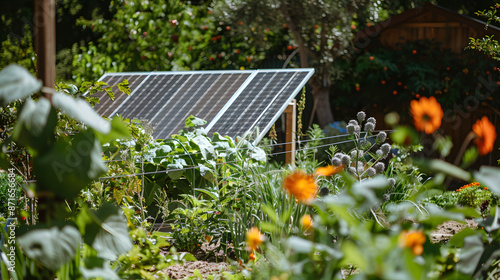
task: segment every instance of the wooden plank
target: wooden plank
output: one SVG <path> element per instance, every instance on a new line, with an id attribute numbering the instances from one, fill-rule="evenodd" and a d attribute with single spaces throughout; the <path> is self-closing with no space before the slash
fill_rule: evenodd
<path id="1" fill-rule="evenodd" d="M 286 121 L 285 125 L 286 129 L 286 139 L 285 152 L 286 150 L 285 157 L 285 162 L 293 166 L 295 165 L 296 143 L 295 141 L 296 137 L 296 101 L 294 98 L 290 103 L 285 110 L 284 113 L 286 117 Z"/>
<path id="2" fill-rule="evenodd" d="M 35 26 L 35 48 L 37 56 L 37 77 L 42 81 L 44 86 L 49 87 L 54 87 L 56 80 L 55 64 L 56 58 L 56 34 L 55 30 L 56 8 L 55 0 L 35 0 L 35 12 L 34 16 Z"/>

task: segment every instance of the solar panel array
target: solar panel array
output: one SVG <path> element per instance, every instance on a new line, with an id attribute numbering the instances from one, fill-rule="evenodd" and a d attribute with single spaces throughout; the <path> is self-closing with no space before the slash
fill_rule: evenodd
<path id="1" fill-rule="evenodd" d="M 233 137 L 240 136 L 257 127 L 260 132 L 255 139 L 260 140 L 285 109 L 291 101 L 314 73 L 314 69 L 273 69 L 268 70 L 214 71 L 149 72 L 145 73 L 113 73 L 105 74 L 100 80 L 114 86 L 127 78 L 131 92 L 130 97 L 117 91 L 113 102 L 103 91 L 93 95 L 101 100 L 95 107 L 96 111 L 102 116 L 112 117 L 118 114 L 126 118 L 148 120 L 155 128 L 152 136 L 158 139 L 164 139 L 184 128 L 185 120 L 191 115 L 207 121 L 207 128 L 209 132 L 216 132 Z"/>

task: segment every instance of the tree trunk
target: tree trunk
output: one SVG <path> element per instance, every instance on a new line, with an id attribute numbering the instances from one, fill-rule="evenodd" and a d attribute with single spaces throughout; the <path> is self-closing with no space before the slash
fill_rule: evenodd
<path id="1" fill-rule="evenodd" d="M 330 86 L 325 87 L 321 86 L 313 86 L 312 94 L 314 101 L 314 105 L 315 113 L 318 119 L 318 122 L 321 128 L 325 128 L 328 124 L 333 123 L 334 120 L 330 105 L 329 92 L 330 94 Z"/>

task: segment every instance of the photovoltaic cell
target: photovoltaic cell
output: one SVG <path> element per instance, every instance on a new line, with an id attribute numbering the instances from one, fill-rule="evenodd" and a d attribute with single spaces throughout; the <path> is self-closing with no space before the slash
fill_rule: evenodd
<path id="1" fill-rule="evenodd" d="M 107 74 L 100 79 L 111 86 L 128 79 L 131 90 L 130 96 L 120 93 L 116 93 L 114 102 L 110 100 L 106 93 L 102 92 L 93 95 L 100 98 L 100 104 L 96 105 L 97 112 L 101 115 L 111 117 L 118 114 L 126 118 L 145 120 L 149 122 L 155 127 L 153 136 L 158 139 L 164 139 L 184 128 L 184 122 L 191 115 L 206 120 L 209 131 L 231 136 L 240 136 L 257 127 L 262 131 L 258 138 L 263 136 L 314 72 L 313 69 L 282 69 L 278 70 L 220 71 L 153 72 L 147 73 L 123 73 Z M 116 85 L 112 89 L 117 92 Z"/>

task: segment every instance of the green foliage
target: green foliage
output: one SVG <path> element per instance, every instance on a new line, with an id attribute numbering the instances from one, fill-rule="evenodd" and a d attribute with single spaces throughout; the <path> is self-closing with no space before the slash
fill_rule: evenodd
<path id="1" fill-rule="evenodd" d="M 399 112 L 403 118 L 406 114 L 405 107 L 401 109 L 401 104 L 408 104 L 413 99 L 423 96 L 435 96 L 444 110 L 456 110 L 467 111 L 486 104 L 498 107 L 498 103 L 492 96 L 499 76 L 495 61 L 480 55 L 473 51 L 465 51 L 458 56 L 449 50 L 442 49 L 438 42 L 431 41 L 417 41 L 404 43 L 391 50 L 381 48 L 374 51 L 361 52 L 347 60 L 340 59 L 335 61 L 345 74 L 342 79 L 335 83 L 336 97 L 332 105 L 343 115 L 354 114 L 358 108 L 375 106 L 379 110 L 386 112 L 393 111 Z M 468 105 L 464 105 L 463 99 L 475 101 Z M 391 102 L 382 102 L 385 100 L 391 100 Z"/>
<path id="2" fill-rule="evenodd" d="M 208 4 L 192 5 L 183 1 L 174 0 L 145 2 L 136 0 L 128 1 L 119 0 L 110 2 L 109 11 L 113 17 L 95 17 L 91 19 L 79 19 L 78 24 L 85 30 L 91 30 L 99 35 L 99 39 L 81 47 L 79 53 L 74 57 L 73 64 L 76 68 L 75 72 L 77 83 L 96 79 L 106 72 L 206 69 L 238 69 L 248 67 L 264 58 L 265 54 L 240 36 L 233 36 L 230 26 L 216 20 L 209 9 Z"/>

